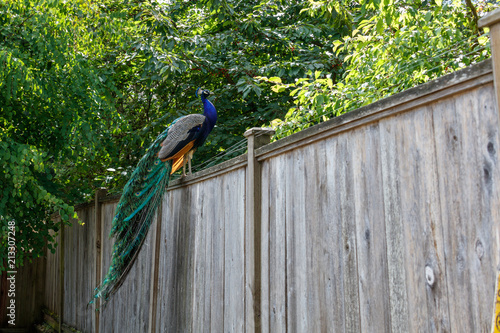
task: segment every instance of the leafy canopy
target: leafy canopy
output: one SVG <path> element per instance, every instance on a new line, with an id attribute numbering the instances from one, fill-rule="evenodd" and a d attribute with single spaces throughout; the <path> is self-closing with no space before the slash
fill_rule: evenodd
<path id="1" fill-rule="evenodd" d="M 93 186 L 88 182 L 102 165 L 106 164 L 115 150 L 107 139 L 110 133 L 121 121 L 112 104 L 111 90 L 104 80 L 100 69 L 93 65 L 84 48 L 91 44 L 91 35 L 86 29 L 85 22 L 80 22 L 80 12 L 87 9 L 85 0 L 60 5 L 56 2 L 2 1 L 0 7 L 0 161 L 3 166 L 0 176 L 0 220 L 2 231 L 0 261 L 6 258 L 7 230 L 15 231 L 16 260 L 19 265 L 28 259 L 42 255 L 46 240 L 51 250 L 54 237 L 52 230 L 57 232 L 60 227 L 49 215 L 58 211 L 64 223 L 69 223 L 69 219 L 76 217 L 73 202 L 90 194 Z"/>
<path id="2" fill-rule="evenodd" d="M 274 119 L 271 124 L 277 131 L 276 138 L 280 138 L 331 118 L 415 86 L 490 57 L 489 38 L 477 29 L 478 11 L 471 2 L 469 7 L 459 1 L 404 1 L 385 0 L 381 1 L 365 1 L 354 5 L 357 9 L 352 12 L 354 30 L 351 34 L 334 41 L 334 52 L 343 62 L 344 71 L 341 79 L 336 79 L 332 73 L 317 70 L 308 72 L 306 77 L 299 79 L 292 83 L 284 84 L 277 78 L 260 77 L 262 81 L 272 84 L 271 89 L 277 92 L 285 92 L 294 98 L 295 106 L 291 107 L 283 118 Z M 491 10 L 492 4 L 477 3 L 481 15 L 486 10 Z M 321 2 L 324 7 L 330 2 Z"/>

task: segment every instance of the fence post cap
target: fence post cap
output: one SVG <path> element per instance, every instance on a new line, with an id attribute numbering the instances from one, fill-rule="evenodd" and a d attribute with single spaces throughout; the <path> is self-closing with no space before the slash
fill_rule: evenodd
<path id="1" fill-rule="evenodd" d="M 500 8 L 498 8 L 483 17 L 478 21 L 478 26 L 479 28 L 490 27 L 495 24 L 500 22 Z"/>
<path id="2" fill-rule="evenodd" d="M 243 135 L 248 138 L 249 136 L 256 135 L 266 135 L 271 136 L 275 134 L 275 132 L 272 128 L 268 128 L 254 127 L 255 128 L 251 128 L 246 131 L 245 131 Z"/>

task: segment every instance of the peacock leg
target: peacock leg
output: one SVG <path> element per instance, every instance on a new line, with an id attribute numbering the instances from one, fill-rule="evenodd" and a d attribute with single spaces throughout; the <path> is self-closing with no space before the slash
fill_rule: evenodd
<path id="1" fill-rule="evenodd" d="M 183 168 L 182 177 L 186 177 L 186 159 L 185 157 L 187 156 L 184 156 L 183 163 Z"/>
<path id="2" fill-rule="evenodd" d="M 188 162 L 189 174 L 192 174 L 191 163 L 192 158 L 194 154 L 195 150 L 192 150 L 188 152 L 187 156 Z"/>

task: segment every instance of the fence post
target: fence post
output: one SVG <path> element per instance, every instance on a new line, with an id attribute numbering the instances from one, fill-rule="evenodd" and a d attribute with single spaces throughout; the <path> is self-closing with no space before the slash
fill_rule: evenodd
<path id="1" fill-rule="evenodd" d="M 497 105 L 497 111 L 500 112 L 500 8 L 499 8 L 486 15 L 478 21 L 479 28 L 489 27 L 490 31 L 490 41 L 492 56 L 492 61 L 494 85 Z M 500 295 L 500 288 L 499 284 L 500 278 L 500 272 L 497 271 L 497 282 L 494 296 L 492 325 L 491 332 L 500 332 Z M 500 238 L 496 240 L 499 242 Z"/>
<path id="2" fill-rule="evenodd" d="M 260 147 L 270 142 L 271 136 L 275 133 L 274 130 L 266 128 L 252 128 L 243 133 L 248 141 L 246 185 L 246 214 L 245 218 L 246 222 L 245 231 L 245 331 L 261 332 L 260 308 L 261 298 L 261 265 L 260 261 L 261 257 L 261 170 L 260 165 L 255 156 L 255 150 Z"/>
<path id="3" fill-rule="evenodd" d="M 500 44 L 500 8 L 493 11 L 479 20 L 478 23 L 479 28 L 489 27 L 490 31 L 490 40 L 492 56 L 492 61 L 494 81 L 495 90 L 497 103 L 497 107 L 500 106 Z M 500 107 L 498 109 L 500 112 Z"/>
<path id="4" fill-rule="evenodd" d="M 102 231 L 101 206 L 100 199 L 106 196 L 107 191 L 104 189 L 99 189 L 95 191 L 94 206 L 94 210 L 95 232 L 95 247 L 96 251 L 95 264 L 95 286 L 99 286 L 102 280 L 101 273 L 102 253 L 101 249 L 102 243 Z M 99 325 L 100 315 L 99 311 L 95 311 L 100 305 L 100 299 L 96 299 L 93 306 L 94 310 L 95 317 L 94 318 L 94 332 L 99 333 Z"/>

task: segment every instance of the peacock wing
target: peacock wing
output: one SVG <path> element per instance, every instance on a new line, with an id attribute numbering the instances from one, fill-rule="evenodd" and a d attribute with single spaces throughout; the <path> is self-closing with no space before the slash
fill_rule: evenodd
<path id="1" fill-rule="evenodd" d="M 157 156 L 162 160 L 166 160 L 170 159 L 190 143 L 198 138 L 202 126 L 206 118 L 203 114 L 192 114 L 177 119 L 171 126 L 167 137 L 161 144 L 161 148 Z"/>

